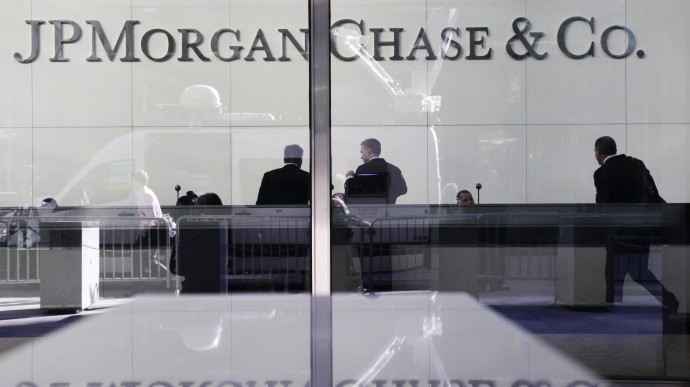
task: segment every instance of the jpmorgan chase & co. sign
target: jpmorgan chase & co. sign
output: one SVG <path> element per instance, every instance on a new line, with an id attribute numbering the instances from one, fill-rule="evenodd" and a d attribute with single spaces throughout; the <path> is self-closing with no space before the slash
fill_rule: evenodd
<path id="1" fill-rule="evenodd" d="M 14 52 L 14 57 L 19 63 L 26 64 L 37 61 L 41 56 L 41 30 L 52 25 L 53 43 L 50 62 L 67 62 L 71 60 L 65 48 L 80 41 L 85 34 L 84 30 L 90 29 L 91 41 L 90 55 L 84 59 L 89 62 L 101 62 L 106 58 L 111 61 L 138 62 L 142 60 L 137 53 L 154 62 L 178 61 L 184 62 L 217 60 L 227 62 L 241 60 L 250 62 L 256 60 L 285 62 L 293 60 L 289 52 L 297 52 L 305 61 L 309 58 L 309 29 L 301 29 L 297 32 L 281 28 L 269 33 L 260 28 L 252 32 L 248 39 L 246 32 L 230 28 L 221 28 L 209 35 L 193 28 L 180 28 L 173 32 L 159 28 L 148 29 L 141 34 L 141 20 L 126 20 L 116 39 L 107 35 L 99 20 L 86 20 L 83 25 L 71 20 L 25 20 L 29 26 L 31 46 L 28 53 Z M 426 60 L 490 60 L 494 55 L 493 38 L 488 27 L 446 27 L 433 37 L 423 27 L 413 33 L 402 28 L 368 27 L 364 20 L 340 19 L 331 26 L 331 54 L 341 61 L 354 61 L 358 59 L 372 59 L 376 61 L 412 61 L 422 58 Z M 505 42 L 505 52 L 515 60 L 533 59 L 542 60 L 551 54 L 538 46 L 542 39 L 556 37 L 559 52 L 569 58 L 579 60 L 594 57 L 596 52 L 615 59 L 627 58 L 634 53 L 641 59 L 645 54 L 643 50 L 635 51 L 636 41 L 633 31 L 623 25 L 598 26 L 593 17 L 572 16 L 563 21 L 554 32 L 541 32 L 524 16 L 512 21 L 512 35 Z M 615 50 L 611 46 L 612 35 L 621 35 L 624 48 Z M 414 43 L 406 48 L 401 43 L 403 34 L 416 34 Z M 586 49 L 570 47 L 570 39 L 589 43 Z M 280 37 L 280 47 L 272 46 L 268 38 L 274 33 Z M 382 54 L 385 46 L 394 53 L 387 57 Z M 576 32 L 569 31 L 575 24 L 581 24 Z M 152 49 L 152 42 L 163 49 Z"/>

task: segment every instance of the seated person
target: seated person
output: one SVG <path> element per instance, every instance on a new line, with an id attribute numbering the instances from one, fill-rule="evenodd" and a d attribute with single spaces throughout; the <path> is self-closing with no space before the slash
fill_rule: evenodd
<path id="1" fill-rule="evenodd" d="M 222 206 L 223 204 L 220 198 L 217 194 L 213 193 L 206 193 L 198 197 L 196 204 L 199 205 L 205 205 L 207 206 L 220 205 Z"/>
<path id="2" fill-rule="evenodd" d="M 467 190 L 461 190 L 457 193 L 456 200 L 457 204 L 460 205 L 470 205 L 475 203 L 471 192 Z"/>
<path id="3" fill-rule="evenodd" d="M 180 227 L 178 237 L 180 242 L 179 257 L 179 273 L 185 277 L 182 283 L 181 293 L 227 293 L 227 265 L 219 264 L 220 260 L 227 259 L 227 251 L 222 249 L 227 243 L 219 232 L 219 221 L 211 219 L 195 222 L 191 225 L 186 224 Z M 197 197 L 196 206 L 221 206 L 222 202 L 218 195 L 214 193 L 207 193 Z"/>
<path id="4" fill-rule="evenodd" d="M 173 274 L 178 274 L 177 260 L 176 257 L 177 254 L 176 249 L 176 236 L 170 237 L 170 242 L 172 246 L 171 251 L 169 262 L 169 271 Z M 186 206 L 195 205 L 198 197 L 193 191 L 187 191 L 185 196 L 178 198 L 176 204 L 178 206 Z"/>

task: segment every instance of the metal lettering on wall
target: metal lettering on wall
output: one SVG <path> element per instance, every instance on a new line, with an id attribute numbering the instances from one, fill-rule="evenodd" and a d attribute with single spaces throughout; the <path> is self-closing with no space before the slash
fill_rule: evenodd
<path id="1" fill-rule="evenodd" d="M 377 61 L 412 61 L 417 59 L 418 51 L 424 52 L 426 60 L 457 60 L 463 57 L 463 51 L 467 50 L 466 60 L 488 60 L 492 58 L 494 48 L 488 47 L 491 37 L 489 27 L 465 27 L 468 38 L 464 46 L 460 41 L 462 30 L 458 27 L 445 27 L 438 36 L 439 48 L 434 48 L 432 39 L 424 28 L 419 28 L 412 48 L 401 47 L 401 36 L 408 32 L 402 28 L 366 28 L 364 20 L 342 19 L 331 25 L 331 54 L 341 61 L 353 61 L 362 57 L 361 52 L 372 50 L 366 44 L 367 32 L 373 39 L 373 59 Z M 199 61 L 209 62 L 213 56 L 218 60 L 228 62 L 239 60 L 254 61 L 261 55 L 266 62 L 293 60 L 288 54 L 288 42 L 304 60 L 308 60 L 309 50 L 309 29 L 300 29 L 303 43 L 288 29 L 277 29 L 281 41 L 280 56 L 275 57 L 276 48 L 270 46 L 266 32 L 259 28 L 253 36 L 248 51 L 241 43 L 241 31 L 224 27 L 211 34 L 210 47 L 204 45 L 206 38 L 201 31 L 189 28 L 182 28 L 173 33 L 157 27 L 144 32 L 138 43 L 143 56 L 154 62 L 166 62 L 176 57 L 179 62 Z M 595 19 L 576 16 L 563 21 L 556 32 L 558 47 L 561 53 L 571 59 L 580 60 L 595 56 L 597 43 Z M 125 22 L 113 47 L 99 20 L 86 20 L 85 23 L 91 27 L 91 52 L 85 61 L 98 62 L 104 60 L 98 55 L 99 44 L 109 60 L 115 61 L 124 41 L 124 54 L 118 59 L 123 62 L 138 62 L 142 60 L 135 53 L 135 26 L 142 23 L 137 20 L 129 20 Z M 515 60 L 523 60 L 530 57 L 541 61 L 550 55 L 538 47 L 540 41 L 548 36 L 546 32 L 536 31 L 532 23 L 526 17 L 518 17 L 512 23 L 513 35 L 506 40 L 506 53 Z M 634 33 L 624 25 L 613 25 L 605 28 L 598 40 L 601 51 L 607 57 L 618 59 L 626 58 L 635 52 L 636 41 Z M 66 62 L 70 60 L 65 53 L 65 47 L 80 41 L 83 35 L 82 26 L 73 20 L 50 20 L 46 22 L 53 26 L 54 48 L 50 62 Z M 42 20 L 27 20 L 26 24 L 30 25 L 31 49 L 28 55 L 15 52 L 13 57 L 19 62 L 25 64 L 34 62 L 39 58 L 41 45 L 41 27 L 47 23 Z M 569 28 L 576 23 L 585 23 L 591 36 L 575 36 L 580 40 L 590 39 L 589 48 L 584 52 L 573 52 L 568 44 Z M 624 52 L 614 53 L 610 46 L 611 35 L 616 31 L 625 34 L 626 46 Z M 151 47 L 152 39 L 162 40 L 167 47 L 164 53 L 153 53 Z M 393 56 L 384 57 L 381 50 L 385 47 L 392 47 Z M 348 54 L 343 53 L 338 44 L 338 38 L 344 39 Z M 234 39 L 234 43 L 223 46 L 220 39 Z M 642 49 L 635 53 L 640 59 L 646 55 Z M 385 40 L 384 34 L 393 36 L 391 40 Z"/>

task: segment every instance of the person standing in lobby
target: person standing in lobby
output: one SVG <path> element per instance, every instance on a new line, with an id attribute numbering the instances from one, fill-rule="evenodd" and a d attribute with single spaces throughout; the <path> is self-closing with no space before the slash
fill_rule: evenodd
<path id="1" fill-rule="evenodd" d="M 356 168 L 356 172 L 351 170 L 346 173 L 345 190 L 347 204 L 352 203 L 355 199 L 361 204 L 379 204 L 383 207 L 396 203 L 397 198 L 407 193 L 407 185 L 400 169 L 379 156 L 381 152 L 381 144 L 376 138 L 369 138 L 361 142 L 360 147 L 361 158 L 364 163 Z M 391 244 L 387 243 L 376 243 L 374 247 L 368 246 L 359 246 L 358 253 L 360 258 L 361 276 L 361 291 L 365 293 L 376 291 L 391 291 L 394 287 Z"/>
<path id="2" fill-rule="evenodd" d="M 137 215 L 141 218 L 140 225 L 140 240 L 142 245 L 157 242 L 152 239 L 155 238 L 150 231 L 151 228 L 156 226 L 157 222 L 154 218 L 161 218 L 163 214 L 156 194 L 147 186 L 149 179 L 148 172 L 139 169 L 132 174 L 134 196 L 137 206 Z"/>
<path id="3" fill-rule="evenodd" d="M 132 174 L 133 192 L 133 197 L 137 207 L 136 212 L 139 219 L 139 236 L 137 244 L 140 249 L 138 254 L 133 254 L 133 261 L 132 274 L 134 278 L 142 278 L 152 274 L 153 265 L 160 265 L 161 263 L 158 258 L 158 248 L 160 243 L 167 243 L 167 235 L 164 235 L 165 230 L 159 226 L 161 223 L 155 219 L 162 218 L 163 214 L 156 194 L 147 186 L 149 179 L 148 172 L 141 170 L 137 170 Z M 147 255 L 144 251 L 153 251 L 153 253 Z"/>
<path id="4" fill-rule="evenodd" d="M 284 167 L 266 172 L 263 177 L 256 202 L 257 205 L 309 205 L 311 194 L 311 178 L 310 173 L 301 169 L 303 157 L 303 150 L 299 145 L 294 144 L 285 146 L 284 151 Z"/>
<path id="5" fill-rule="evenodd" d="M 645 228 L 633 230 L 624 230 L 619 227 L 610 228 L 606 243 L 605 279 L 606 283 L 606 302 L 613 307 L 614 302 L 622 300 L 622 281 L 615 278 L 625 278 L 626 274 L 643 286 L 660 301 L 669 313 L 676 313 L 679 303 L 674 294 L 668 291 L 648 268 L 652 229 Z M 607 135 L 596 139 L 594 147 L 594 156 L 600 166 L 593 175 L 596 192 L 596 203 L 640 203 L 663 202 L 647 169 L 642 161 L 623 154 L 618 154 L 615 140 Z"/>
<path id="6" fill-rule="evenodd" d="M 351 170 L 346 173 L 345 192 L 348 192 L 348 186 L 355 175 L 370 174 L 383 175 L 387 175 L 387 204 L 395 204 L 398 198 L 407 193 L 407 185 L 400 168 L 388 162 L 380 156 L 382 148 L 381 144 L 376 138 L 369 138 L 361 142 L 360 147 L 361 159 L 365 162 L 353 171 Z"/>

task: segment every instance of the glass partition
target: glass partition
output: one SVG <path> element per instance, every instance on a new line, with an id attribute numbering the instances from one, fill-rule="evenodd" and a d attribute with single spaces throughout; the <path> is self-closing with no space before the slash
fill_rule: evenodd
<path id="1" fill-rule="evenodd" d="M 14 0 L 3 5 L 0 28 L 5 39 L 1 52 L 0 145 L 0 376 L 10 386 L 286 387 L 290 386 L 389 387 L 685 385 L 690 378 L 688 258 L 688 53 L 685 40 L 690 5 L 682 1 L 442 0 L 307 1 L 239 0 L 110 0 L 105 2 Z"/>
<path id="2" fill-rule="evenodd" d="M 309 98 L 309 3 L 301 1 L 188 0 L 158 1 L 144 0 L 103 2 L 23 0 L 4 3 L 0 27 L 6 43 L 0 56 L 4 70 L 0 76 L 4 92 L 0 109 L 0 146 L 3 156 L 0 231 L 0 286 L 1 294 L 0 370 L 4 384 L 15 386 L 64 385 L 233 385 L 305 385 L 311 378 L 310 328 L 312 276 L 311 228 L 312 156 Z"/>
<path id="3" fill-rule="evenodd" d="M 348 385 L 496 386 L 501 385 L 597 385 L 619 382 L 683 384 L 688 377 L 687 225 L 687 168 L 683 165 L 687 122 L 686 93 L 676 93 L 673 84 L 687 85 L 688 77 L 675 67 L 689 59 L 672 32 L 684 30 L 687 7 L 679 3 L 522 1 L 392 1 L 367 2 L 331 1 L 332 73 L 332 259 L 334 379 Z M 614 151 L 595 141 L 606 136 L 616 141 Z M 361 357 L 351 358 L 353 339 Z M 653 201 L 655 189 L 668 203 Z M 622 154 L 644 161 L 643 167 Z"/>
<path id="4" fill-rule="evenodd" d="M 77 2 L 56 6 L 45 1 L 21 1 L 8 4 L 3 19 L 3 34 L 13 37 L 3 60 L 7 68 L 0 81 L 11 96 L 0 112 L 1 140 L 5 147 L 4 192 L 0 199 L 5 217 L 5 248 L 25 248 L 39 246 L 38 236 L 27 239 L 26 233 L 40 234 L 21 217 L 79 218 L 100 221 L 101 274 L 105 281 L 100 290 L 106 296 L 121 290 L 130 295 L 148 291 L 179 292 L 181 279 L 174 272 L 176 254 L 175 223 L 183 215 L 278 217 L 284 208 L 293 215 L 309 219 L 311 146 L 309 122 L 308 6 L 300 2 L 209 1 L 201 5 L 179 0 L 165 5 L 147 1 L 84 5 Z M 249 252 L 257 262 L 236 275 L 281 271 L 287 265 L 281 262 L 258 262 L 277 248 L 277 238 L 267 238 L 262 246 L 247 247 L 232 237 L 230 242 Z M 298 261 L 309 260 L 309 238 L 300 242 Z M 302 264 L 302 292 L 309 292 L 310 270 Z M 21 255 L 35 273 L 38 262 L 23 252 L 7 252 Z M 206 194 L 213 194 L 212 209 L 187 205 L 205 202 Z M 149 226 L 158 230 L 166 237 L 147 237 Z M 146 249 L 146 259 L 132 258 L 131 253 Z M 24 275 L 23 281 L 38 284 L 41 278 Z M 276 253 L 283 261 L 296 251 Z M 271 222 L 265 222 L 268 229 L 276 228 Z"/>

